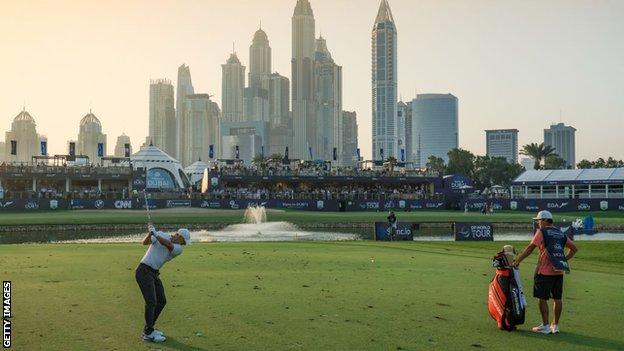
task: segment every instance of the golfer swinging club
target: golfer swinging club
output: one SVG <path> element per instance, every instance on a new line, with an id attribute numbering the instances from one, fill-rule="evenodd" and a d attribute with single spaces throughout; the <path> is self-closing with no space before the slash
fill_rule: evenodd
<path id="1" fill-rule="evenodd" d="M 540 211 L 534 220 L 537 221 L 538 227 L 531 242 L 517 258 L 514 263 L 516 267 L 538 247 L 540 252 L 534 278 L 534 297 L 539 299 L 539 308 L 543 323 L 533 328 L 533 332 L 545 334 L 559 334 L 559 322 L 563 306 L 562 301 L 563 282 L 564 272 L 569 274 L 569 267 L 568 262 L 578 251 L 575 245 L 560 229 L 553 226 L 553 215 L 548 211 Z M 553 308 L 554 316 L 552 324 L 549 324 L 549 310 L 547 300 L 552 297 L 554 301 Z M 568 253 L 564 253 L 564 247 L 568 247 Z"/>
<path id="2" fill-rule="evenodd" d="M 174 235 L 170 236 L 162 232 L 157 232 L 151 223 L 148 226 L 149 232 L 142 241 L 142 245 L 150 245 L 135 272 L 136 280 L 139 286 L 145 302 L 145 324 L 143 332 L 143 340 L 154 342 L 162 342 L 167 339 L 161 331 L 154 329 L 155 324 L 166 303 L 165 291 L 162 283 L 159 277 L 159 269 L 168 261 L 181 254 L 183 249 L 181 245 L 190 245 L 191 241 L 190 232 L 186 229 L 179 229 Z"/>

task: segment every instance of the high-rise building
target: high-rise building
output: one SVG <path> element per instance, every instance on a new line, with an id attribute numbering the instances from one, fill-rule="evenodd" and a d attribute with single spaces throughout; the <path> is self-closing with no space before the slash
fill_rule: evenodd
<path id="1" fill-rule="evenodd" d="M 130 137 L 128 136 L 124 133 L 122 133 L 117 139 L 115 147 L 114 156 L 117 157 L 128 157 L 133 154 L 132 153 L 132 147 Z"/>
<path id="2" fill-rule="evenodd" d="M 357 151 L 358 147 L 358 134 L 357 115 L 355 111 L 351 112 L 349 111 L 343 111 L 342 123 L 343 125 L 342 131 L 343 135 L 342 140 L 343 144 L 342 149 L 341 165 L 346 166 L 353 166 L 357 165 L 358 159 Z"/>
<path id="3" fill-rule="evenodd" d="M 373 117 L 372 133 L 373 159 L 378 160 L 392 156 L 398 159 L 400 157 L 398 149 L 397 100 L 397 31 L 389 5 L 387 0 L 382 0 L 375 21 L 372 33 L 372 105 Z"/>
<path id="4" fill-rule="evenodd" d="M 313 150 L 315 158 L 326 160 L 333 160 L 335 147 L 336 151 L 336 161 L 341 162 L 343 140 L 342 125 L 342 67 L 335 63 L 327 47 L 326 41 L 322 36 L 317 39 L 316 44 L 314 67 L 314 86 L 315 90 L 314 95 L 316 102 L 316 139 L 315 143 L 318 149 Z"/>
<path id="5" fill-rule="evenodd" d="M 248 82 L 248 86 L 244 91 L 244 105 L 243 112 L 245 121 L 263 121 L 268 122 L 270 118 L 269 96 L 268 89 L 266 82 L 271 72 L 271 49 L 269 43 L 267 34 L 260 28 L 254 35 L 250 49 L 250 65 Z"/>
<path id="6" fill-rule="evenodd" d="M 291 123 L 289 114 L 290 108 L 290 82 L 288 78 L 277 73 L 273 73 L 266 77 L 262 84 L 268 90 L 269 106 L 269 117 L 272 127 L 277 126 L 289 126 Z"/>
<path id="7" fill-rule="evenodd" d="M 245 66 L 242 65 L 235 52 L 230 55 L 230 56 L 226 63 L 222 65 L 222 117 L 225 122 L 240 122 L 245 121 L 243 103 L 244 99 L 245 77 Z"/>
<path id="8" fill-rule="evenodd" d="M 260 87 L 254 86 L 252 87 L 248 87 L 244 89 L 244 104 L 243 109 L 244 121 L 260 121 L 269 122 L 270 117 L 269 114 L 269 100 L 268 91 Z"/>
<path id="9" fill-rule="evenodd" d="M 435 156 L 443 159 L 448 162 L 448 152 L 458 147 L 458 99 L 451 94 L 418 94 L 416 99 L 412 101 L 412 149 L 416 156 L 414 163 L 415 167 L 425 167 L 430 156 Z"/>
<path id="10" fill-rule="evenodd" d="M 411 104 L 407 104 L 401 101 L 397 104 L 397 144 L 399 150 L 397 158 L 399 162 L 413 162 L 412 148 L 411 143 L 412 117 L 412 109 Z"/>
<path id="11" fill-rule="evenodd" d="M 107 142 L 107 135 L 102 133 L 102 125 L 98 118 L 91 112 L 90 112 L 82 118 L 80 122 L 78 136 L 76 146 L 76 155 L 86 156 L 89 158 L 89 162 L 95 164 L 100 162 L 102 157 L 106 156 Z"/>
<path id="12" fill-rule="evenodd" d="M 248 87 L 264 88 L 262 82 L 267 76 L 271 74 L 271 49 L 267 35 L 261 28 L 255 32 L 250 49 L 250 61 L 249 68 Z"/>
<path id="13" fill-rule="evenodd" d="M 552 146 L 555 150 L 554 152 L 565 161 L 567 168 L 576 168 L 575 149 L 575 135 L 576 129 L 570 126 L 566 126 L 564 123 L 552 124 L 549 129 L 544 129 L 544 144 Z"/>
<path id="14" fill-rule="evenodd" d="M 315 33 L 315 22 L 313 13 L 309 0 L 298 0 L 294 12 L 292 20 L 292 107 L 294 140 L 290 158 L 309 159 L 308 148 L 316 149 L 316 123 L 314 91 L 314 77 Z"/>
<path id="15" fill-rule="evenodd" d="M 184 118 L 186 125 L 191 127 L 186 129 L 186 134 L 183 136 L 186 141 L 186 148 L 183 153 L 184 157 L 180 161 L 185 167 L 201 159 L 205 161 L 210 159 L 209 155 L 210 145 L 213 145 L 213 158 L 217 158 L 219 154 L 218 151 L 220 135 L 219 128 L 219 109 L 216 103 L 210 100 L 209 94 L 193 94 L 186 97 L 184 108 Z"/>
<path id="16" fill-rule="evenodd" d="M 486 155 L 492 158 L 497 157 L 505 157 L 509 163 L 518 163 L 518 129 L 504 129 L 502 130 L 486 130 Z"/>
<path id="17" fill-rule="evenodd" d="M 186 148 L 185 142 L 186 142 L 185 138 L 187 126 L 184 122 L 184 109 L 186 96 L 189 95 L 194 94 L 194 88 L 192 82 L 190 70 L 189 66 L 183 64 L 178 69 L 177 83 L 176 114 L 177 131 L 176 136 L 177 143 L 176 148 L 177 153 L 175 157 L 179 160 L 185 159 L 183 153 Z"/>
<path id="18" fill-rule="evenodd" d="M 166 79 L 151 80 L 150 89 L 149 128 L 149 137 L 150 143 L 159 148 L 163 151 L 171 155 L 176 155 L 176 151 L 177 137 L 174 101 L 174 88 L 170 80 Z"/>
<path id="19" fill-rule="evenodd" d="M 11 163 L 32 163 L 32 156 L 36 156 L 41 155 L 41 142 L 48 142 L 44 136 L 37 134 L 36 127 L 36 123 L 33 117 L 24 109 L 14 119 L 11 126 L 11 130 L 5 133 L 4 161 Z"/>
<path id="20" fill-rule="evenodd" d="M 255 156 L 263 154 L 267 157 L 267 146 L 269 142 L 269 123 L 258 121 L 249 121 L 247 122 L 235 122 L 231 123 L 225 122 L 221 124 L 220 132 L 222 140 L 222 158 L 227 159 L 237 159 L 242 160 L 249 165 Z"/>

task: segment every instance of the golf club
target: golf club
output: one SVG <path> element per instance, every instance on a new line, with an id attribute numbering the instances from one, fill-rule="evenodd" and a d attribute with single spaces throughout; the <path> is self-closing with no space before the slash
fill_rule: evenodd
<path id="1" fill-rule="evenodd" d="M 143 190 L 144 196 L 145 206 L 147 214 L 148 219 L 148 223 L 151 223 L 151 215 L 148 200 L 146 191 L 145 189 Z"/>

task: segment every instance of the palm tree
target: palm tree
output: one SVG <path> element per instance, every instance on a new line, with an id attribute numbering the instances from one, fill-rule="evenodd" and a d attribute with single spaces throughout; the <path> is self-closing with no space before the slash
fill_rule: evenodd
<path id="1" fill-rule="evenodd" d="M 536 143 L 532 143 L 530 144 L 524 145 L 519 154 L 528 156 L 534 160 L 534 169 L 537 170 L 541 168 L 541 164 L 544 159 L 549 156 L 558 156 L 555 152 L 555 148 L 550 145 L 546 145 L 543 143 L 538 144 Z"/>

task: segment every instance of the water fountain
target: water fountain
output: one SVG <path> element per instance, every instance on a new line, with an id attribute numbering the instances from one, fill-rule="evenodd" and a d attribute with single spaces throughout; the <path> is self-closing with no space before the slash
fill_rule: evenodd
<path id="1" fill-rule="evenodd" d="M 280 221 L 273 222 L 267 221 L 267 212 L 265 207 L 261 206 L 249 206 L 244 213 L 243 223 L 229 225 L 221 230 L 211 231 L 196 231 L 191 233 L 194 242 L 231 241 L 275 241 L 314 240 L 326 241 L 355 240 L 360 239 L 357 234 L 315 231 L 304 231 L 293 224 L 288 222 Z M 66 242 L 138 242 L 145 234 L 137 234 L 113 237 L 82 240 L 63 241 Z"/>

